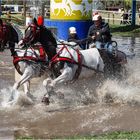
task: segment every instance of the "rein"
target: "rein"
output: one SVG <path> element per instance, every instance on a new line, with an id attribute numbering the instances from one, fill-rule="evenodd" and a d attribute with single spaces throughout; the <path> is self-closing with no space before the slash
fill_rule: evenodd
<path id="1" fill-rule="evenodd" d="M 64 60 L 62 61 L 66 60 L 72 63 L 76 63 L 78 62 L 74 61 L 74 59 L 72 55 L 69 51 L 67 47 L 64 45 L 63 46 L 56 55 L 52 58 L 51 63 L 53 63 L 57 62 L 61 60 Z M 60 57 L 59 56 L 63 50 L 64 49 L 65 49 L 66 47 L 66 49 L 70 55 L 71 57 L 72 58 Z"/>
<path id="2" fill-rule="evenodd" d="M 95 69 L 89 66 L 82 64 L 82 66 L 88 69 L 93 70 L 96 72 L 98 72 L 103 73 L 103 72 L 98 70 L 98 69 L 99 68 Z"/>

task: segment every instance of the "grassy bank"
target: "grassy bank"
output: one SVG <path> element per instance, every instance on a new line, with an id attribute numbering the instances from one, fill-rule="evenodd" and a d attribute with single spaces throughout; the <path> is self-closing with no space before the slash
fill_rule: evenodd
<path id="1" fill-rule="evenodd" d="M 100 135 L 88 136 L 81 136 L 77 137 L 79 136 L 71 137 L 67 137 L 61 138 L 63 137 L 59 138 L 60 137 L 56 138 L 51 138 L 51 140 L 59 140 L 57 139 L 62 140 L 101 140 L 99 139 L 104 140 L 121 140 L 121 139 L 125 140 L 123 139 L 128 140 L 139 140 L 140 138 L 140 132 L 114 132 L 105 134 Z M 24 137 L 20 138 L 22 137 L 16 139 L 21 140 L 37 140 L 36 138 L 26 137 Z"/>
<path id="2" fill-rule="evenodd" d="M 140 139 L 140 132 L 113 132 L 111 133 L 105 134 L 92 136 L 82 137 L 68 138 L 71 139 L 77 139 L 81 140 L 79 139 L 90 140 L 100 140 L 98 139 L 107 140 L 112 140 L 116 139 L 114 140 L 120 139 L 118 140 L 122 139 L 129 140 L 133 140 Z"/>
<path id="3" fill-rule="evenodd" d="M 129 25 L 120 25 L 116 23 L 116 25 L 112 24 L 110 24 L 111 32 L 113 35 L 129 36 L 135 35 L 139 34 L 140 36 L 140 25 L 133 26 Z M 23 15 L 19 14 L 11 14 L 11 16 L 12 22 L 13 22 L 22 26 L 24 26 L 24 19 Z M 8 16 L 5 14 L 0 17 L 4 20 L 8 20 Z"/>
<path id="4" fill-rule="evenodd" d="M 112 35 L 113 34 L 114 35 L 129 36 L 136 35 L 140 35 L 140 25 L 133 26 L 129 25 L 110 25 Z"/>

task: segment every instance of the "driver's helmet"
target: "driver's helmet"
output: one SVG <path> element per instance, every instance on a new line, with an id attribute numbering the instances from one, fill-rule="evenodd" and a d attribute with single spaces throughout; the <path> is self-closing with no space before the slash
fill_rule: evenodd
<path id="1" fill-rule="evenodd" d="M 100 27 L 101 23 L 102 23 L 102 19 L 101 15 L 97 14 L 98 15 L 94 15 L 92 21 L 93 19 L 94 24 L 96 27 Z"/>

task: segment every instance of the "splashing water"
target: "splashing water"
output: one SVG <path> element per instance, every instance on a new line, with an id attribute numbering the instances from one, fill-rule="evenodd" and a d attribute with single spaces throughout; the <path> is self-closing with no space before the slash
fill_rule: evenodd
<path id="1" fill-rule="evenodd" d="M 139 105 L 140 103 L 140 75 L 140 70 L 139 72 L 140 67 L 139 62 L 139 58 L 131 60 L 129 60 L 127 67 L 128 73 L 127 78 L 121 81 L 117 80 L 111 80 L 109 79 L 105 81 L 101 87 L 97 89 L 97 91 L 99 98 L 99 102 L 107 102 L 124 103 L 136 104 Z"/>
<path id="2" fill-rule="evenodd" d="M 140 74 L 139 67 L 139 58 L 134 58 L 136 59 L 129 60 L 129 62 L 127 66 L 128 73 L 127 78 L 121 81 L 114 79 L 115 80 L 109 79 L 105 80 L 102 82 L 100 82 L 99 77 L 94 77 L 94 79 L 92 78 L 79 80 L 74 83 L 66 85 L 59 86 L 55 88 L 55 92 L 51 95 L 51 106 L 61 106 L 72 107 L 84 105 L 94 103 L 107 103 L 111 102 L 118 103 L 122 103 L 139 104 L 140 102 L 140 86 L 139 88 L 140 83 L 140 79 L 139 74 Z M 42 81 L 41 83 L 34 87 L 32 91 L 32 95 L 37 99 L 34 103 L 20 90 L 15 92 L 15 104 L 21 106 L 33 104 L 35 105 L 40 103 L 45 91 L 44 87 L 42 85 Z M 4 107 L 8 101 L 9 98 L 12 92 L 12 87 L 8 87 L 10 88 L 5 88 L 1 89 L 0 94 L 0 101 L 2 106 Z M 61 98 L 61 95 L 65 96 Z"/>
<path id="3" fill-rule="evenodd" d="M 136 47 L 136 55 L 133 59 L 129 59 L 127 67 L 128 73 L 127 78 L 121 81 L 114 79 L 108 79 L 102 81 L 97 77 L 86 79 L 79 80 L 74 83 L 66 85 L 59 86 L 55 88 L 55 92 L 51 95 L 51 103 L 48 107 L 40 102 L 45 92 L 45 90 L 41 82 L 32 87 L 31 94 L 36 98 L 32 105 L 32 103 L 23 93 L 22 89 L 19 89 L 15 96 L 17 99 L 15 104 L 6 108 L 2 103 L 7 103 L 10 96 L 12 92 L 11 84 L 6 83 L 1 80 L 0 87 L 0 124 L 1 128 L 6 130 L 4 131 L 10 131 L 6 129 L 11 127 L 12 132 L 15 131 L 20 135 L 25 136 L 38 136 L 39 138 L 53 136 L 62 136 L 72 134 L 74 135 L 77 134 L 95 134 L 95 132 L 106 132 L 114 130 L 133 130 L 140 129 L 138 126 L 139 115 L 140 93 L 140 70 L 139 72 L 140 66 L 139 64 L 140 60 L 140 53 L 139 47 Z M 121 48 L 127 49 L 125 45 Z M 60 98 L 64 93 L 64 97 Z M 129 106 L 130 104 L 136 106 Z M 133 115 L 134 117 L 130 116 Z M 1 135 L 1 129 L 0 132 Z"/>

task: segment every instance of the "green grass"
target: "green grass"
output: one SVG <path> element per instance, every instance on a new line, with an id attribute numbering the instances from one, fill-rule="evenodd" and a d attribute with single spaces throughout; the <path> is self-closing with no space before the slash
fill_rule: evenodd
<path id="1" fill-rule="evenodd" d="M 99 135 L 89 136 L 80 136 L 68 137 L 64 137 L 58 138 L 60 137 L 52 138 L 50 139 L 52 140 L 59 140 L 57 139 L 62 140 L 123 140 L 121 139 L 126 140 L 139 140 L 140 138 L 140 132 L 113 132 L 111 133 L 107 133 Z M 16 140 L 37 140 L 37 139 L 29 137 L 21 137 Z"/>
<path id="2" fill-rule="evenodd" d="M 138 34 L 140 34 L 140 25 L 130 26 L 132 25 L 110 25 L 111 31 L 112 34 L 115 35 L 113 34 L 117 35 L 126 36 L 130 36 Z"/>
<path id="3" fill-rule="evenodd" d="M 120 140 L 121 139 L 130 140 L 134 140 L 138 139 L 136 140 L 140 139 L 140 132 L 111 132 L 113 133 L 108 133 L 100 135 L 88 136 L 73 137 L 65 138 L 62 140 L 69 140 L 67 139 L 71 140 L 69 139 L 81 140 L 79 139 L 84 140 L 97 140 L 101 139 L 104 140 L 112 140 L 116 139 L 114 140 L 119 139 Z"/>

